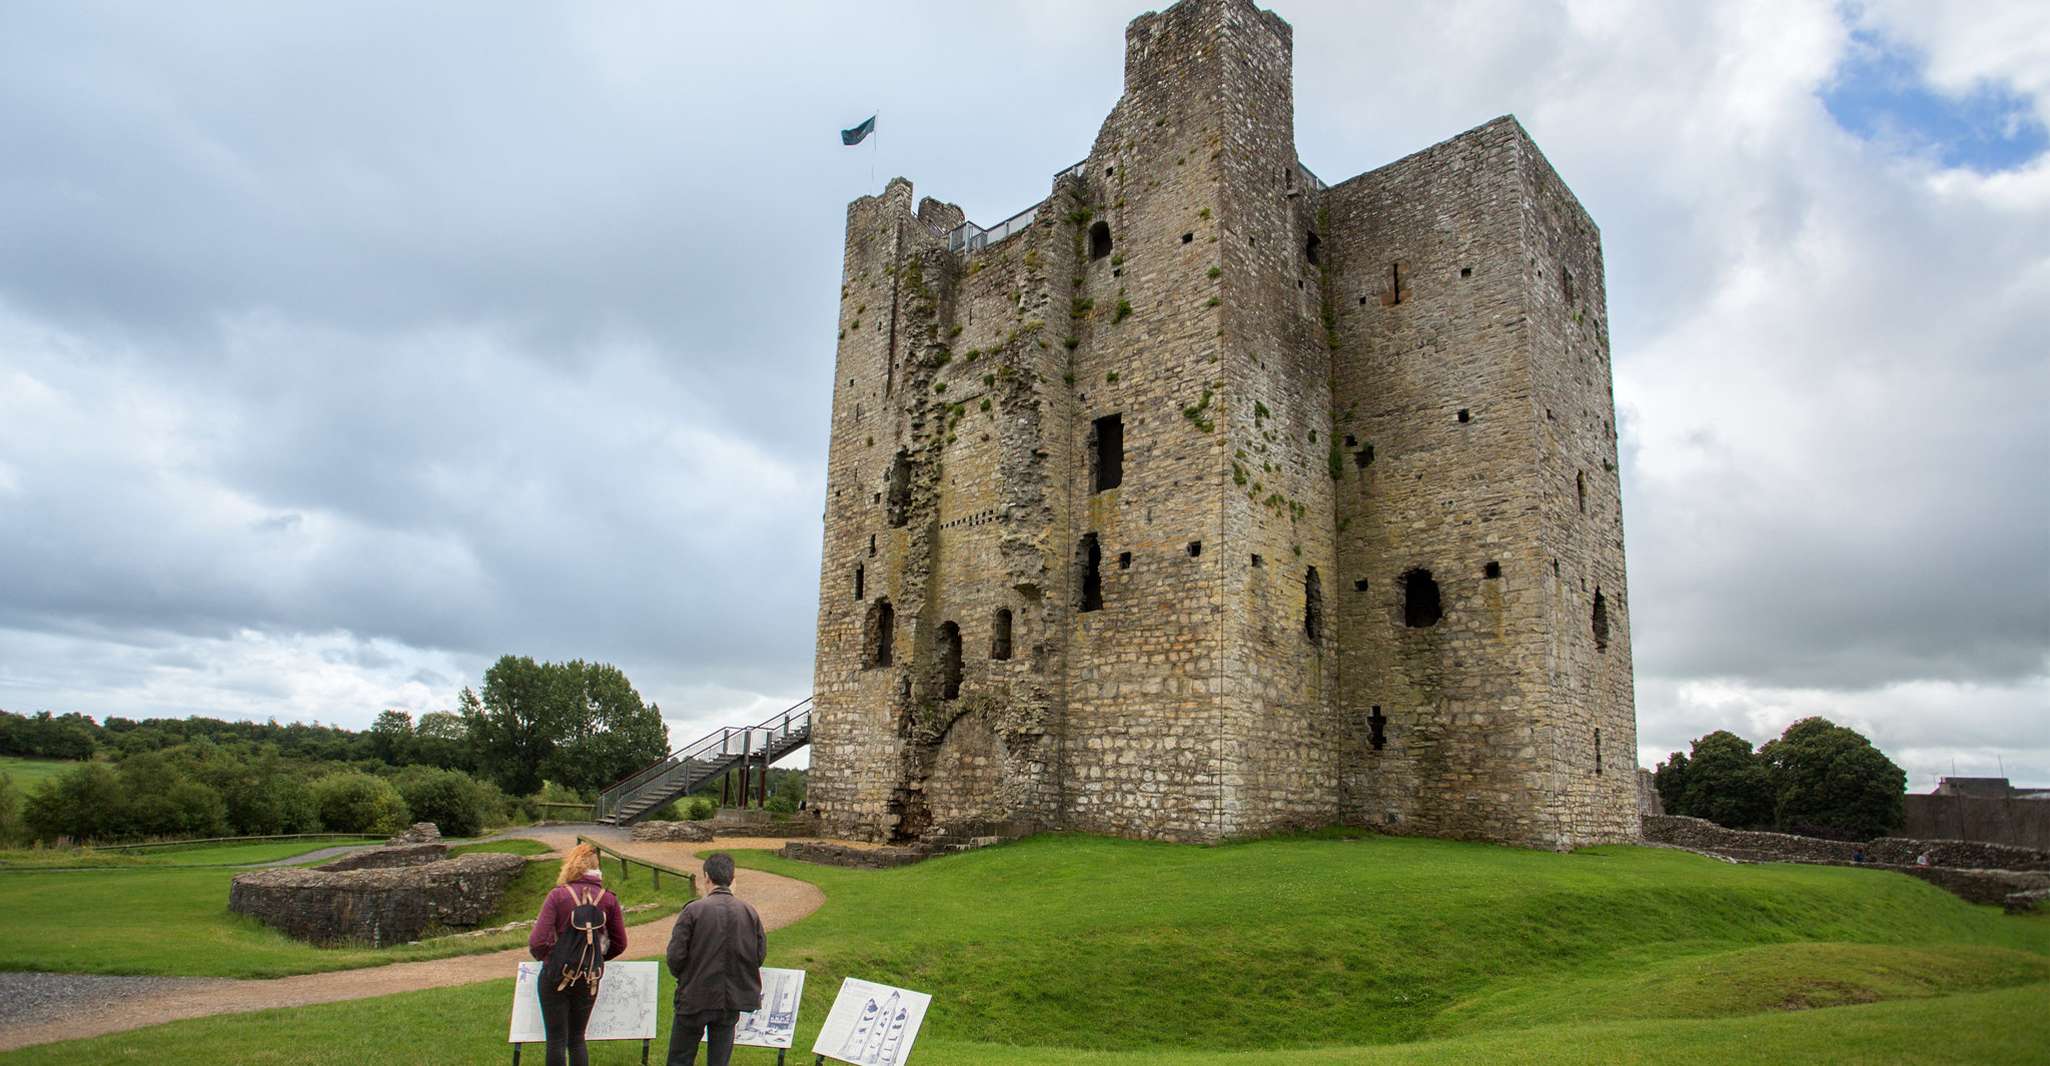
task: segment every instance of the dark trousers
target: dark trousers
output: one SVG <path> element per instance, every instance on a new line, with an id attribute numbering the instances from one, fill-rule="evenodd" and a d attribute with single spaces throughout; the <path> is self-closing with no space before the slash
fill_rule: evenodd
<path id="1" fill-rule="evenodd" d="M 729 1066 L 739 1012 L 730 1010 L 690 1012 L 678 1011 L 674 1016 L 666 1066 L 695 1066 L 700 1035 L 707 1036 L 707 1066 Z"/>
<path id="2" fill-rule="evenodd" d="M 554 991 L 544 983 L 538 992 L 546 1036 L 546 1066 L 588 1066 L 588 1054 L 585 1041 L 585 1032 L 595 1004 L 595 997 L 580 987 L 566 992 Z"/>

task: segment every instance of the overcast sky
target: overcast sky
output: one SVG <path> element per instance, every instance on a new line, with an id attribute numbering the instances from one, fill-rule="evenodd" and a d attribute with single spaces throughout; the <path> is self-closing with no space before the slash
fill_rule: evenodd
<path id="1" fill-rule="evenodd" d="M 809 693 L 844 203 L 899 173 L 989 224 L 1046 196 L 1054 171 L 1082 157 L 1121 88 L 1122 25 L 1143 7 L 1091 1 L 1008 4 L 21 3 L 0 4 L 0 708 L 130 716 L 206 714 L 366 725 L 379 709 L 442 710 L 501 653 L 614 661 L 662 708 L 676 737 L 760 717 Z M 1277 3 L 1296 29 L 1297 140 L 1305 163 L 1333 183 L 1513 111 L 1604 229 L 1620 427 L 1642 763 L 1717 727 L 1760 741 L 1813 712 L 1865 730 L 1925 789 L 1951 770 L 2050 783 L 2050 8 L 2037 0 L 1972 3 Z M 878 110 L 878 142 L 845 150 L 835 133 Z"/>

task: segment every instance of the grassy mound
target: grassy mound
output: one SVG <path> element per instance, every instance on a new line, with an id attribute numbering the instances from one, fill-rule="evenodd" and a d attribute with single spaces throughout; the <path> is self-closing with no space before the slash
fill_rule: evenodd
<path id="1" fill-rule="evenodd" d="M 1106 1049 L 1239 1049 L 1396 1042 L 1542 1020 L 1699 1016 L 1985 988 L 2050 980 L 2050 922 L 2012 919 L 1896 873 L 1803 866 L 1731 866 L 1677 851 L 1618 847 L 1559 854 L 1441 841 L 1389 838 L 1276 840 L 1205 849 L 1082 837 L 1046 837 L 882 873 L 812 868 L 761 855 L 746 863 L 819 882 L 832 902 L 816 916 L 772 941 L 774 956 L 812 971 L 807 987 L 828 997 L 844 975 L 861 976 L 937 993 L 929 1026 L 966 1040 Z"/>
<path id="2" fill-rule="evenodd" d="M 771 936 L 771 964 L 810 970 L 797 1048 L 807 1050 L 844 975 L 896 983 L 935 994 L 914 1063 L 1131 1064 L 1170 1060 L 1250 1066 L 1257 1064 L 1518 1062 L 1775 1063 L 1791 1061 L 2050 1062 L 2040 1006 L 2050 991 L 2050 919 L 2007 917 L 1893 872 L 1793 866 L 1733 866 L 1674 851 L 1611 847 L 1564 855 L 1429 840 L 1317 837 L 1200 848 L 1056 835 L 886 871 L 827 869 L 741 852 L 742 864 L 818 882 L 829 901 L 816 915 Z M 203 1019 L 32 1051 L 36 1062 L 502 1063 L 510 980 L 289 1011 Z M 605 1062 L 637 1059 L 638 1048 L 608 1046 L 593 1057 Z"/>

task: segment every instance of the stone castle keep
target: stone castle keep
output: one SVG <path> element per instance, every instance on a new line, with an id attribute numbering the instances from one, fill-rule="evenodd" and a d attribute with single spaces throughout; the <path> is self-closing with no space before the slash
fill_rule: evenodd
<path id="1" fill-rule="evenodd" d="M 1198 843 L 1330 823 L 1557 848 L 1636 837 L 1633 685 L 1603 269 L 1598 230 L 1516 121 L 1507 117 L 1329 187 L 1300 165 L 1293 140 L 1292 27 L 1246 0 L 1186 0 L 1128 25 L 1124 89 L 1086 160 L 1056 175 L 1046 201 L 987 231 L 900 179 L 848 208 L 818 624 L 811 799 L 832 832 L 885 840 L 959 831 L 1069 829 Z"/>

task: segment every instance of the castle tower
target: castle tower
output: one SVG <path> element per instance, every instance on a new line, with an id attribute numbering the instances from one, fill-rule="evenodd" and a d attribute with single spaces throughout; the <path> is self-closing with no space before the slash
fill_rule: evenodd
<path id="1" fill-rule="evenodd" d="M 1128 26 L 1125 89 L 1086 160 L 1056 175 L 1049 199 L 987 232 L 899 179 L 849 207 L 821 583 L 811 797 L 831 830 L 902 840 L 941 830 L 1066 828 L 1200 842 L 1345 820 L 1405 831 L 1556 846 L 1634 837 L 1634 726 L 1599 242 L 1585 214 L 1510 118 L 1329 189 L 1294 154 L 1290 26 L 1245 0 L 1187 0 Z"/>

